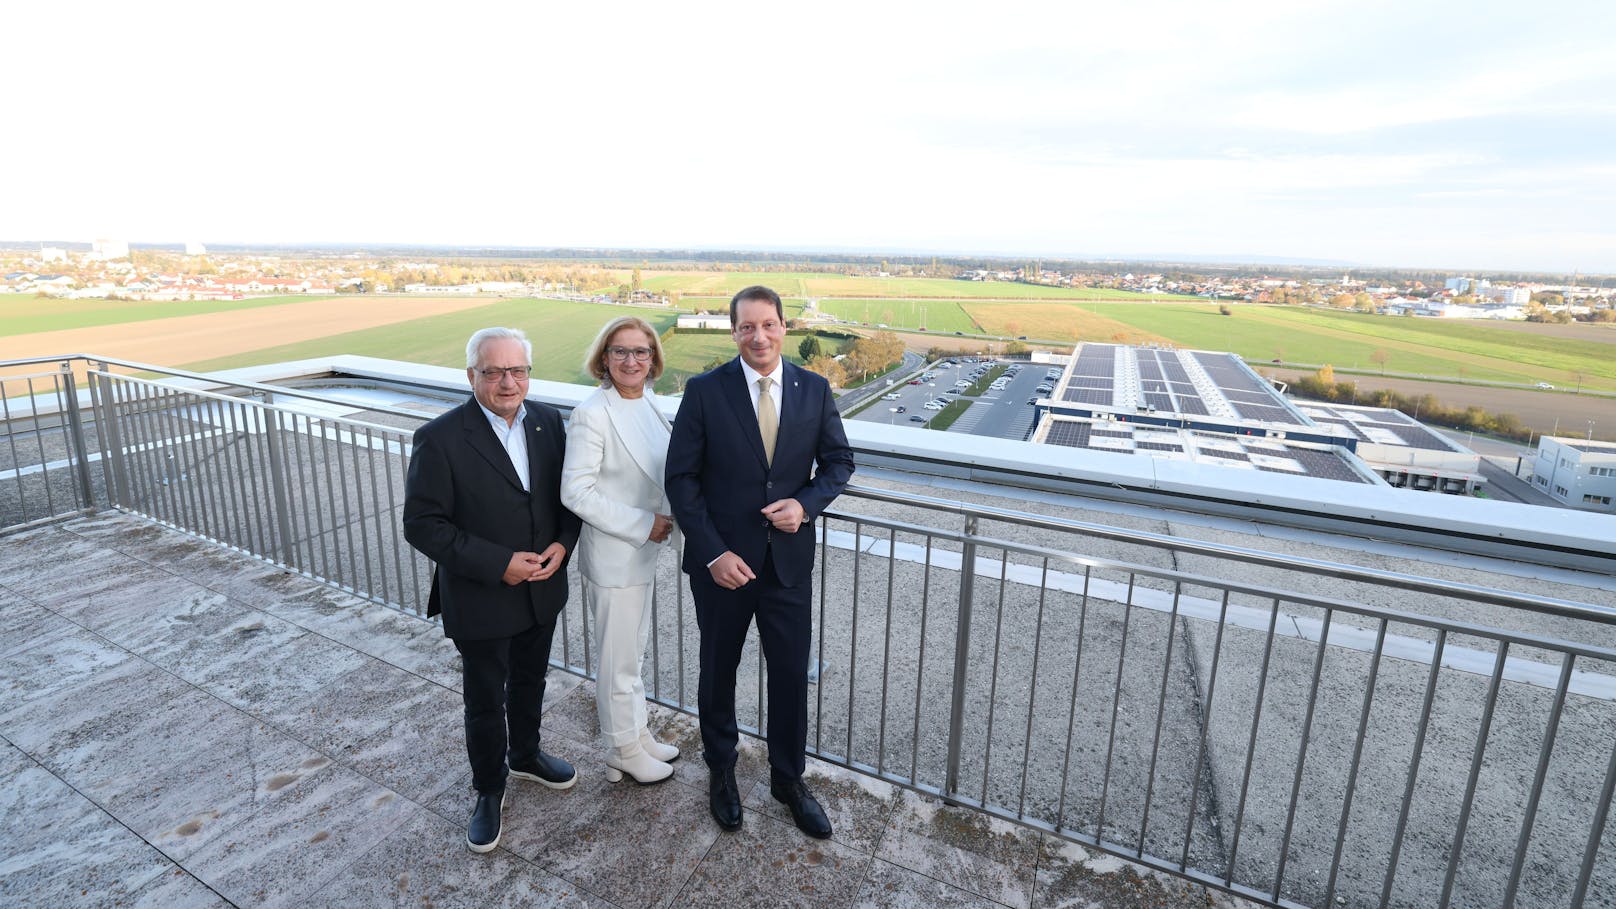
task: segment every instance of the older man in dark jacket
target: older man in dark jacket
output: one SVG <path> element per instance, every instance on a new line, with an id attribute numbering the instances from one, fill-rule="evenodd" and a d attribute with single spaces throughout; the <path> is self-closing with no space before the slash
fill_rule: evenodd
<path id="1" fill-rule="evenodd" d="M 467 347 L 467 375 L 474 397 L 416 431 L 402 519 L 409 544 L 435 562 L 428 615 L 441 613 L 444 630 L 462 654 L 466 741 L 477 798 L 466 836 L 469 849 L 481 854 L 498 844 L 507 775 L 530 780 L 559 790 L 572 786 L 577 776 L 569 763 L 540 751 L 539 732 L 546 673 L 556 620 L 568 597 L 565 563 L 580 534 L 580 521 L 560 502 L 559 487 L 565 439 L 560 415 L 550 406 L 526 400 L 532 347 L 520 331 L 494 327 L 474 333 Z"/>

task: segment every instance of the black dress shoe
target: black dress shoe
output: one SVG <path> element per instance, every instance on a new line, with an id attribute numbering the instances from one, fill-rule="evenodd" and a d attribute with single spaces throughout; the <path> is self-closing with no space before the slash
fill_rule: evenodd
<path id="1" fill-rule="evenodd" d="M 721 771 L 713 770 L 710 776 L 710 808 L 713 818 L 725 831 L 737 831 L 742 825 L 742 806 L 733 768 L 727 768 Z"/>
<path id="2" fill-rule="evenodd" d="M 771 778 L 771 795 L 789 808 L 796 826 L 806 834 L 817 839 L 829 839 L 832 834 L 832 827 L 823 809 L 801 780 L 782 781 Z"/>
<path id="3" fill-rule="evenodd" d="M 571 764 L 564 760 L 539 750 L 536 757 L 532 760 L 520 763 L 513 762 L 509 769 L 509 775 L 517 778 L 536 782 L 553 789 L 563 790 L 572 787 L 578 778 L 576 772 Z"/>
<path id="4" fill-rule="evenodd" d="M 504 803 L 505 789 L 494 792 L 478 794 L 474 810 L 468 825 L 467 846 L 474 853 L 486 853 L 493 850 L 498 844 L 502 829 L 502 810 Z"/>

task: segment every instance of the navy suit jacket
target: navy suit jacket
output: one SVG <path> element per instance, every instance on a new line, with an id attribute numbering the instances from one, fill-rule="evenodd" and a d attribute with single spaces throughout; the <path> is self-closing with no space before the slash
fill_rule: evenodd
<path id="1" fill-rule="evenodd" d="M 581 520 L 561 504 L 559 492 L 566 435 L 558 412 L 548 405 L 526 400 L 521 429 L 526 435 L 531 493 L 524 491 L 508 456 L 474 397 L 419 428 L 414 435 L 402 521 L 407 541 L 435 563 L 427 615 L 442 613 L 445 636 L 459 640 L 484 640 L 512 636 L 554 619 L 567 601 L 568 587 L 565 564 L 547 580 L 507 586 L 501 578 L 516 551 L 543 552 L 553 541 L 563 544 L 569 561 L 580 534 Z"/>
<path id="2" fill-rule="evenodd" d="M 815 544 L 812 523 L 842 491 L 854 472 L 853 456 L 826 379 L 787 362 L 783 363 L 781 416 L 772 466 L 765 457 L 759 427 L 739 358 L 688 381 L 670 436 L 664 487 L 685 542 L 683 568 L 686 573 L 707 572 L 707 565 L 727 550 L 736 553 L 755 573 L 762 568 L 766 547 L 772 547 L 774 569 L 782 585 L 792 588 L 811 579 Z M 806 522 L 792 535 L 772 530 L 760 509 L 782 498 L 796 498 L 805 511 Z"/>

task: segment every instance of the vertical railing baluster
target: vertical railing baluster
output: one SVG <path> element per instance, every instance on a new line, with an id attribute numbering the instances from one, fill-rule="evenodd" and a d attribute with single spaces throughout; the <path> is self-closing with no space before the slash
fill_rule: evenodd
<path id="1" fill-rule="evenodd" d="M 44 432 L 39 413 L 38 397 L 34 385 L 33 376 L 28 376 L 26 380 L 32 425 L 40 458 L 41 475 L 46 501 L 46 516 L 53 516 L 57 514 L 54 504 L 54 497 L 51 491 L 49 472 L 49 463 L 43 443 Z"/>
<path id="2" fill-rule="evenodd" d="M 1079 619 L 1077 645 L 1073 663 L 1073 679 L 1065 746 L 1062 764 L 1062 780 L 1055 826 L 1057 830 L 1065 829 L 1064 815 L 1070 772 L 1071 749 L 1074 730 L 1086 629 L 1086 616 L 1093 566 L 1085 566 L 1083 586 L 1079 607 Z"/>
<path id="3" fill-rule="evenodd" d="M 1490 679 L 1487 698 L 1484 704 L 1464 794 L 1460 801 L 1460 812 L 1437 909 L 1446 909 L 1451 899 L 1457 869 L 1461 856 L 1479 776 L 1510 645 L 1509 641 L 1501 641 L 1493 672 Z"/>
<path id="4" fill-rule="evenodd" d="M 1188 859 L 1193 837 L 1194 824 L 1200 791 L 1200 783 L 1215 700 L 1222 642 L 1226 626 L 1230 592 L 1223 588 L 1207 688 L 1201 715 L 1200 731 L 1195 769 L 1190 778 L 1190 798 L 1186 819 L 1183 848 L 1179 863 L 1181 871 L 1188 870 Z"/>
<path id="5" fill-rule="evenodd" d="M 1147 781 L 1139 835 L 1135 855 L 1142 857 L 1147 834 L 1153 794 L 1155 774 L 1158 758 L 1165 707 L 1166 694 L 1169 682 L 1181 594 L 1181 582 L 1175 581 L 1168 621 L 1168 633 L 1159 692 L 1157 716 L 1154 730 L 1152 751 L 1147 772 Z"/>
<path id="6" fill-rule="evenodd" d="M 1099 804 L 1095 835 L 1097 841 L 1104 841 L 1104 819 L 1108 798 L 1114 749 L 1117 715 L 1120 711 L 1120 699 L 1125 666 L 1125 656 L 1133 605 L 1132 600 L 1135 591 L 1136 575 L 1130 571 L 1125 600 L 1123 604 L 1123 617 L 1120 641 L 1117 652 L 1117 666 L 1112 705 L 1110 712 L 1108 736 L 1102 781 L 1102 790 Z"/>
<path id="7" fill-rule="evenodd" d="M 1272 605 L 1263 658 L 1261 662 L 1258 689 L 1253 709 L 1253 719 L 1246 752 L 1242 783 L 1236 814 L 1236 822 L 1226 870 L 1225 884 L 1232 884 L 1237 854 L 1245 816 L 1245 809 L 1265 694 L 1268 668 L 1272 652 L 1279 609 L 1279 600 L 1275 598 Z"/>
<path id="8" fill-rule="evenodd" d="M 956 620 L 955 647 L 947 761 L 944 791 L 945 799 L 950 800 L 959 793 L 959 771 L 964 723 L 965 691 L 969 649 L 975 566 L 977 519 L 974 515 L 966 516 L 961 555 L 958 610 Z"/>
<path id="9" fill-rule="evenodd" d="M 1005 590 L 1007 586 L 1007 568 L 1009 561 L 1009 549 L 1001 549 L 1001 572 L 998 582 L 998 598 L 995 619 L 995 629 L 990 679 L 987 725 L 984 738 L 982 787 L 981 792 L 981 805 L 989 805 L 988 796 L 989 773 L 991 762 L 991 755 L 996 709 L 996 694 L 1001 646 Z"/>
<path id="10" fill-rule="evenodd" d="M 1606 769 L 1600 795 L 1595 801 L 1595 811 L 1591 823 L 1588 838 L 1571 902 L 1571 909 L 1581 909 L 1586 899 L 1596 858 L 1606 825 L 1613 798 L 1616 794 L 1616 744 L 1613 745 Z"/>
<path id="11" fill-rule="evenodd" d="M 89 449 L 84 430 L 79 404 L 75 377 L 69 362 L 61 366 L 62 396 L 71 436 L 69 456 L 70 462 L 75 465 L 78 482 L 80 508 L 95 508 L 95 499 L 89 464 Z"/>
<path id="12" fill-rule="evenodd" d="M 1046 555 L 1042 560 L 1037 615 L 1034 626 L 1034 647 L 1029 682 L 1028 707 L 1023 743 L 1023 757 L 1017 811 L 1017 818 L 1024 818 L 1028 773 L 1032 740 L 1032 726 L 1038 687 L 1038 673 L 1041 645 L 1042 629 L 1048 583 L 1049 560 Z"/>
<path id="13" fill-rule="evenodd" d="M 1327 649 L 1334 611 L 1326 608 L 1316 654 L 1297 756 L 1287 815 L 1280 847 L 1272 898 L 1278 902 L 1288 858 L 1288 852 L 1302 781 L 1323 664 Z"/>
<path id="14" fill-rule="evenodd" d="M 892 635 L 892 617 L 894 597 L 894 583 L 897 563 L 896 546 L 896 530 L 889 527 L 886 604 L 884 625 L 883 656 L 881 679 L 881 696 L 878 729 L 878 738 L 876 768 L 878 775 L 885 776 L 885 741 L 890 673 L 890 651 Z"/>
<path id="15" fill-rule="evenodd" d="M 1447 629 L 1439 629 L 1433 653 L 1408 770 L 1406 776 L 1405 790 L 1395 829 L 1381 895 L 1381 905 L 1387 905 L 1390 901 L 1409 813 L 1423 753 L 1423 747 L 1442 663 L 1447 637 Z"/>
<path id="16" fill-rule="evenodd" d="M 920 721 L 923 689 L 925 648 L 929 599 L 929 583 L 934 543 L 934 536 L 927 534 L 924 556 L 921 611 L 917 655 L 914 704 L 914 717 L 911 744 L 910 784 L 918 786 L 918 754 Z"/>
<path id="17" fill-rule="evenodd" d="M 859 600 L 861 591 L 862 535 L 863 522 L 854 522 L 855 538 L 851 553 L 853 561 L 853 579 L 848 668 L 848 709 L 844 756 L 847 761 L 851 762 L 853 758 L 853 738 L 855 723 L 855 699 L 857 688 L 856 663 L 857 655 Z"/>
<path id="18" fill-rule="evenodd" d="M 1358 727 L 1343 796 L 1343 802 L 1335 838 L 1323 905 L 1333 905 L 1342 852 L 1349 823 L 1363 748 L 1366 737 L 1388 625 L 1387 620 L 1383 618 L 1379 621 L 1376 639 L 1366 680 Z"/>
<path id="19" fill-rule="evenodd" d="M 1561 668 L 1548 721 L 1524 815 L 1503 903 L 1505 909 L 1514 907 L 1543 788 L 1557 735 L 1558 728 L 1576 658 L 1575 654 L 1565 653 L 1562 658 Z"/>

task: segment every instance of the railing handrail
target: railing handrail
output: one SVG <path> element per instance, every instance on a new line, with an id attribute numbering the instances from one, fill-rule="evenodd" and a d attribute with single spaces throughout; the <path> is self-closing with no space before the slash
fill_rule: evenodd
<path id="1" fill-rule="evenodd" d="M 1279 554 L 1226 544 L 1200 541 L 1145 531 L 907 493 L 901 494 L 850 483 L 845 492 L 865 499 L 955 513 L 964 518 L 990 519 L 1034 528 L 1079 533 L 1104 539 L 1226 559 L 1285 570 L 1297 570 L 1345 580 L 1410 589 L 1438 595 L 1460 596 L 1495 605 L 1616 625 L 1616 610 L 1567 600 L 1524 594 L 1488 587 L 1357 566 L 1325 560 Z"/>
<path id="2" fill-rule="evenodd" d="M 870 500 L 955 514 L 964 519 L 985 519 L 1222 559 L 1289 571 L 1301 571 L 1336 579 L 1411 590 L 1433 595 L 1462 597 L 1492 605 L 1616 626 L 1616 610 L 1591 604 L 1330 561 L 1167 535 L 1147 531 L 909 493 L 900 494 L 858 484 L 850 484 L 843 494 Z M 213 385 L 248 389 L 273 396 L 283 395 L 323 403 L 354 407 L 353 400 L 286 387 L 235 379 L 90 354 L 76 353 L 59 356 L 0 360 L 0 368 L 80 360 L 117 365 L 136 370 L 165 374 Z M 364 404 L 367 411 L 426 421 L 433 415 L 382 405 Z M 380 431 L 399 432 L 403 430 L 344 417 L 346 421 Z M 193 393 L 212 394 L 198 389 L 190 389 Z M 254 402 L 271 408 L 278 405 Z"/>
<path id="3" fill-rule="evenodd" d="M 0 360 L 0 368 L 48 363 L 59 363 L 82 360 L 88 363 L 112 364 L 144 372 L 153 372 L 212 385 L 246 389 L 276 396 L 287 396 L 331 404 L 354 406 L 353 400 L 310 392 L 287 386 L 273 385 L 245 380 L 224 378 L 217 374 L 200 373 L 171 367 L 164 367 L 111 357 L 80 353 L 51 357 L 36 357 Z M 368 404 L 362 406 L 368 411 L 416 419 L 424 421 L 431 419 L 431 415 L 399 408 Z"/>
<path id="4" fill-rule="evenodd" d="M 1074 552 L 962 531 L 952 531 L 883 518 L 833 510 L 831 514 L 839 520 L 976 546 L 978 559 L 983 549 L 1011 552 L 1092 569 L 1121 572 L 1173 582 L 1192 588 L 1199 587 L 1214 588 L 1293 605 L 1328 610 L 1397 623 L 1527 645 L 1573 652 L 1581 656 L 1616 662 L 1616 647 L 1593 645 L 1522 631 L 1513 631 L 1497 627 L 1381 606 L 1301 593 L 1169 568 L 1163 568 L 1118 560 L 1079 555 Z"/>

